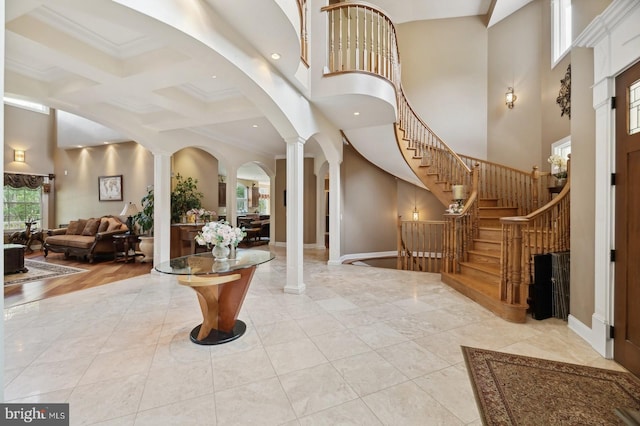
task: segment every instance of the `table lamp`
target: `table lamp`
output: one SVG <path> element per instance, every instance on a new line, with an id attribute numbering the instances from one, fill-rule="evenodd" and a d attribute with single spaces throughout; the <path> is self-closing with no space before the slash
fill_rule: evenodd
<path id="1" fill-rule="evenodd" d="M 133 203 L 130 202 L 126 204 L 119 216 L 126 216 L 127 220 L 126 224 L 128 228 L 127 234 L 134 234 L 133 229 L 133 216 L 138 213 L 137 206 Z"/>

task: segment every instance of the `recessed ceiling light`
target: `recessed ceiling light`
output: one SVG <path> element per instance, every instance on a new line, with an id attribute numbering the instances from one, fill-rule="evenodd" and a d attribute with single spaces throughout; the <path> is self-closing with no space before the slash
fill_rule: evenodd
<path id="1" fill-rule="evenodd" d="M 277 60 L 281 58 L 280 54 L 276 53 L 272 53 L 271 55 L 272 59 Z"/>
<path id="2" fill-rule="evenodd" d="M 83 145 L 77 145 L 78 148 L 83 148 Z"/>
<path id="3" fill-rule="evenodd" d="M 218 77 L 216 75 L 212 75 L 211 77 L 212 79 L 216 79 Z"/>
<path id="4" fill-rule="evenodd" d="M 252 126 L 253 128 L 257 128 L 259 126 L 257 124 L 253 124 Z"/>
<path id="5" fill-rule="evenodd" d="M 352 114 L 355 116 L 359 116 L 360 114 L 360 112 L 357 112 L 357 111 Z"/>
<path id="6" fill-rule="evenodd" d="M 103 144 L 109 144 L 109 142 L 108 141 L 104 141 Z"/>

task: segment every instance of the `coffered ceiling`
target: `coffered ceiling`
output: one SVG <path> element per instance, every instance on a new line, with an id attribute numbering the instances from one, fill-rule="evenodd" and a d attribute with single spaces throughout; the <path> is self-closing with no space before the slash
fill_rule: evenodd
<path id="1" fill-rule="evenodd" d="M 6 0 L 5 90 L 8 94 L 36 101 L 99 123 L 117 132 L 120 137 L 111 137 L 114 141 L 135 140 L 150 148 L 165 141 L 172 141 L 224 144 L 271 157 L 285 155 L 285 143 L 247 88 L 252 83 L 226 60 L 200 42 L 177 30 L 126 7 L 128 0 Z M 193 0 L 194 6 L 219 16 L 232 28 L 237 29 L 239 38 L 247 41 L 261 58 L 293 82 L 298 59 L 296 39 L 282 29 L 285 16 L 275 1 L 259 0 Z M 399 23 L 415 19 L 434 19 L 461 16 L 511 13 L 531 0 L 423 0 L 372 0 Z M 267 56 L 276 45 L 283 52 L 293 53 L 276 61 Z M 75 148 L 80 142 L 70 138 L 58 141 L 62 148 Z M 84 144 L 99 144 L 105 141 L 86 137 Z M 312 155 L 318 144 L 309 144 L 304 150 Z M 331 100 L 325 101 L 321 108 L 331 108 Z M 345 99 L 336 99 L 335 103 L 343 103 Z"/>

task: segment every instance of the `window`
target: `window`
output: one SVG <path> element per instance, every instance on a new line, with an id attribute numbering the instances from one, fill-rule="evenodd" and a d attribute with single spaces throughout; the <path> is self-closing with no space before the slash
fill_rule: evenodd
<path id="1" fill-rule="evenodd" d="M 4 230 L 24 230 L 26 221 L 30 220 L 35 221 L 35 228 L 41 227 L 42 187 L 32 189 L 25 187 L 19 188 L 15 188 L 5 184 L 4 189 Z"/>
<path id="2" fill-rule="evenodd" d="M 236 193 L 237 213 L 248 213 L 248 188 L 242 184 L 237 185 Z"/>
<path id="3" fill-rule="evenodd" d="M 559 155 L 566 160 L 571 153 L 571 141 L 570 137 L 566 137 L 552 144 L 552 150 L 551 155 Z"/>
<path id="4" fill-rule="evenodd" d="M 572 29 L 571 18 L 571 0 L 552 0 L 551 5 L 551 23 L 552 57 L 552 68 L 562 59 L 569 50 L 571 43 L 571 33 Z"/>
<path id="5" fill-rule="evenodd" d="M 270 188 L 266 187 L 260 187 L 259 190 L 260 197 L 259 200 L 259 210 L 261 214 L 270 215 Z"/>

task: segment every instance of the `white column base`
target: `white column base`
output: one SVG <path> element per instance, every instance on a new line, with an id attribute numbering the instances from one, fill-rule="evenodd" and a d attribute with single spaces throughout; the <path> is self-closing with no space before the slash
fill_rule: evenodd
<path id="1" fill-rule="evenodd" d="M 304 293 L 306 289 L 306 285 L 303 283 L 298 283 L 297 285 L 293 286 L 286 285 L 284 288 L 284 292 L 290 294 L 297 294 L 299 295 Z"/>

